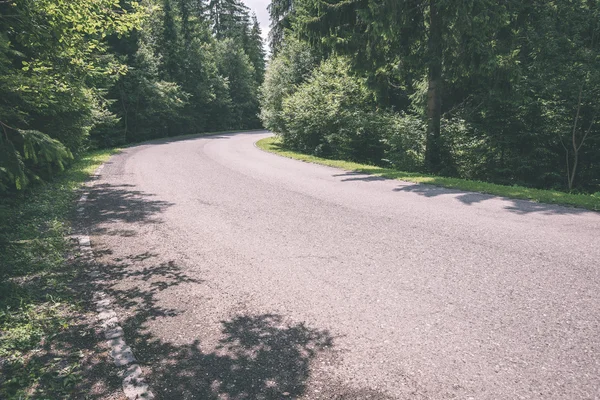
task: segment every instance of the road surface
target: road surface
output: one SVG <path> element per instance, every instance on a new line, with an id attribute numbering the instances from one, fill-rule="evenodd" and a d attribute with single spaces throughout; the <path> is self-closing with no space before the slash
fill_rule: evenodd
<path id="1" fill-rule="evenodd" d="M 159 399 L 592 399 L 600 397 L 600 214 L 576 209 L 552 206 L 378 178 L 279 157 L 259 150 L 253 143 L 270 134 L 255 132 L 159 141 L 126 149 L 107 163 L 90 194 L 88 220 L 93 248 L 108 278 L 105 289 L 116 298 L 128 341 L 144 368 L 148 382 Z"/>

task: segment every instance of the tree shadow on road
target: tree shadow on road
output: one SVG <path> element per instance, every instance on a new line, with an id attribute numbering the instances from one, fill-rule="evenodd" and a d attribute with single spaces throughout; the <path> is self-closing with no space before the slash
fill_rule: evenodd
<path id="1" fill-rule="evenodd" d="M 147 326 L 151 321 L 158 322 L 185 315 L 187 309 L 165 307 L 162 300 L 180 293 L 183 285 L 190 285 L 184 291 L 194 291 L 207 284 L 204 280 L 189 276 L 177 262 L 158 262 L 160 255 L 145 252 L 115 259 L 98 267 L 102 272 L 97 288 L 108 294 L 122 310 L 119 314 L 127 342 L 132 348 L 157 399 L 259 399 L 272 400 L 307 396 L 313 375 L 323 362 L 335 358 L 334 338 L 329 331 L 309 326 L 301 322 L 290 322 L 285 316 L 275 313 L 261 313 L 239 312 L 219 322 L 220 334 L 216 345 L 204 343 L 203 330 L 191 323 L 180 326 L 185 343 L 175 343 L 160 337 Z M 347 399 L 390 399 L 380 392 L 364 388 L 355 389 L 323 379 L 319 370 L 318 392 L 310 394 L 310 398 Z"/>
<path id="2" fill-rule="evenodd" d="M 471 205 L 488 200 L 497 199 L 501 199 L 512 203 L 512 205 L 507 205 L 502 208 L 513 213 L 523 215 L 533 213 L 539 213 L 549 215 L 555 214 L 560 215 L 590 213 L 590 211 L 584 209 L 552 204 L 537 203 L 529 200 L 515 199 L 475 192 L 471 192 L 453 189 L 449 189 L 432 185 L 420 184 L 410 184 L 395 188 L 394 191 L 399 192 L 409 192 L 416 193 L 425 197 L 434 197 L 442 195 L 450 195 L 457 200 L 466 205 Z"/>
<path id="3" fill-rule="evenodd" d="M 579 214 L 592 212 L 584 209 L 554 204 L 537 203 L 529 200 L 505 198 L 505 197 L 442 187 L 434 184 L 417 184 L 405 183 L 392 190 L 396 192 L 412 192 L 428 198 L 444 195 L 449 195 L 464 204 L 471 205 L 493 199 L 500 198 L 513 203 L 503 208 L 510 212 L 522 215 L 533 213 L 537 213 L 549 215 L 558 214 L 564 215 L 569 214 Z M 414 174 L 397 171 L 392 171 L 384 169 L 369 170 L 373 174 L 382 173 L 386 176 L 372 175 L 366 173 L 354 171 L 350 171 L 340 174 L 332 175 L 335 177 L 342 177 L 341 182 L 356 181 L 361 181 L 368 182 L 390 180 L 402 180 L 403 177 L 408 177 Z"/>
<path id="4" fill-rule="evenodd" d="M 95 290 L 104 292 L 113 300 L 126 340 L 144 371 L 145 377 L 157 399 L 268 399 L 299 398 L 306 394 L 317 359 L 330 353 L 334 347 L 333 337 L 328 331 L 309 326 L 303 323 L 291 323 L 286 316 L 274 313 L 255 314 L 247 312 L 236 313 L 218 323 L 218 346 L 209 347 L 203 330 L 191 323 L 179 326 L 184 342 L 174 342 L 152 329 L 174 317 L 184 322 L 188 308 L 180 307 L 178 301 L 164 301 L 185 293 L 199 292 L 206 283 L 197 272 L 192 276 L 180 262 L 150 251 L 137 254 L 121 253 L 116 249 L 98 247 L 95 243 L 94 252 L 100 261 L 94 269 L 101 273 L 93 284 Z M 126 240 L 138 235 L 139 224 L 161 223 L 160 214 L 173 204 L 140 191 L 129 185 L 99 184 L 92 188 L 86 208 L 89 216 L 83 221 L 93 234 L 119 236 Z M 333 397 L 320 397 L 345 399 L 372 398 L 380 399 L 385 397 L 376 393 L 370 397 L 355 397 L 350 389 L 339 390 L 331 388 Z M 86 395 L 90 399 L 100 399 L 108 393 L 104 389 Z M 88 378 L 87 383 L 94 385 L 94 378 Z M 101 371 L 99 364 L 94 371 Z"/>
<path id="5" fill-rule="evenodd" d="M 240 315 L 226 321 L 221 321 L 222 338 L 217 349 L 211 352 L 202 352 L 199 338 L 189 345 L 179 346 L 145 338 L 136 344 L 142 354 L 150 354 L 158 360 L 148 377 L 158 398 L 245 399 L 268 399 L 297 398 L 304 394 L 311 370 L 311 360 L 320 352 L 334 345 L 328 332 L 309 328 L 303 324 L 285 325 L 281 316 L 273 314 L 260 315 Z"/>
<path id="6" fill-rule="evenodd" d="M 288 324 L 282 315 L 268 313 L 255 315 L 246 313 L 234 315 L 231 319 L 221 321 L 221 338 L 217 347 L 207 353 L 201 349 L 202 332 L 190 332 L 194 326 L 183 327 L 186 337 L 191 337 L 187 344 L 179 345 L 161 339 L 146 329 L 146 322 L 180 315 L 184 310 L 163 307 L 159 299 L 159 294 L 180 285 L 190 285 L 190 291 L 196 285 L 204 284 L 203 280 L 190 277 L 174 262 L 160 263 L 142 266 L 134 264 L 143 263 L 148 264 L 156 255 L 147 253 L 117 259 L 115 263 L 103 264 L 97 269 L 103 272 L 99 278 L 98 289 L 108 294 L 123 311 L 121 325 L 126 333 L 127 341 L 133 349 L 141 365 L 145 366 L 147 373 L 146 377 L 158 398 L 169 399 L 268 399 L 297 398 L 305 392 L 311 369 L 311 362 L 319 353 L 333 348 L 333 339 L 328 331 L 309 327 L 303 323 Z M 119 285 L 127 280 L 132 288 L 123 288 Z"/>
<path id="7" fill-rule="evenodd" d="M 408 184 L 392 189 L 396 192 L 409 192 L 416 193 L 425 197 L 434 197 L 442 195 L 453 195 L 455 199 L 467 205 L 470 205 L 494 198 L 495 196 L 480 193 L 455 190 L 432 185 L 418 184 Z"/>
<path id="8" fill-rule="evenodd" d="M 513 213 L 521 215 L 536 213 L 550 215 L 554 214 L 559 215 L 566 215 L 570 214 L 574 215 L 583 214 L 589 214 L 594 212 L 592 211 L 573 207 L 539 203 L 523 200 L 511 200 L 514 205 L 503 207 L 507 210 Z"/>
<path id="9" fill-rule="evenodd" d="M 372 175 L 356 172 L 347 172 L 342 174 L 334 174 L 333 177 L 343 177 L 342 182 L 361 181 L 367 182 L 380 181 L 384 181 L 389 179 L 378 175 Z"/>
<path id="10" fill-rule="evenodd" d="M 174 204 L 163 200 L 155 199 L 153 194 L 135 190 L 133 185 L 114 185 L 105 183 L 96 185 L 90 189 L 89 197 L 86 203 L 86 216 L 79 221 L 83 226 L 90 227 L 93 233 L 129 237 L 137 235 L 134 230 L 112 230 L 98 226 L 104 223 L 113 223 L 117 222 L 150 224 L 162 222 L 158 215 Z"/>

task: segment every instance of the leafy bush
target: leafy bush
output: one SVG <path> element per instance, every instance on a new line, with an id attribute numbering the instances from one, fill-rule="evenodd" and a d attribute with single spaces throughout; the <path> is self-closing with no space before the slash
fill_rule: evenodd
<path id="1" fill-rule="evenodd" d="M 407 171 L 419 171 L 423 169 L 425 149 L 426 128 L 426 124 L 424 120 L 416 116 L 409 114 L 401 114 L 393 117 L 393 125 L 385 131 L 383 139 L 386 147 L 384 162 L 400 170 Z"/>
<path id="2" fill-rule="evenodd" d="M 4 135 L 0 136 L 0 193 L 12 187 L 22 189 L 31 181 L 39 180 L 41 176 L 46 176 L 54 170 L 64 170 L 64 164 L 73 158 L 71 153 L 63 144 L 47 135 L 35 130 L 28 130 L 14 129 L 4 125 L 3 130 Z"/>
<path id="3" fill-rule="evenodd" d="M 308 45 L 299 41 L 290 39 L 284 45 L 277 54 L 271 61 L 260 90 L 261 111 L 260 116 L 264 126 L 268 129 L 278 133 L 284 130 L 285 122 L 282 114 L 283 104 L 283 100 L 294 93 L 299 85 L 308 79 L 317 62 L 316 56 L 313 53 Z"/>
<path id="4" fill-rule="evenodd" d="M 346 60 L 339 58 L 331 58 L 320 65 L 307 82 L 299 86 L 297 91 L 283 100 L 281 134 L 285 145 L 298 150 L 321 156 L 332 157 L 364 162 L 379 163 L 383 157 L 385 146 L 383 138 L 393 128 L 394 120 L 391 114 L 376 109 L 373 93 L 368 89 L 364 80 L 351 74 Z"/>

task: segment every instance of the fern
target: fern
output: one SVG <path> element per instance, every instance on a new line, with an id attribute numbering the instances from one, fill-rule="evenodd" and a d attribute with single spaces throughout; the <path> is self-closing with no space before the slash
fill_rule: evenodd
<path id="1" fill-rule="evenodd" d="M 65 163 L 73 158 L 71 152 L 59 141 L 41 132 L 34 130 L 28 130 L 14 129 L 4 125 L 4 134 L 0 138 L 0 191 L 6 191 L 12 188 L 22 190 L 33 180 L 40 180 L 36 171 L 46 167 L 50 174 L 55 169 L 64 170 Z"/>

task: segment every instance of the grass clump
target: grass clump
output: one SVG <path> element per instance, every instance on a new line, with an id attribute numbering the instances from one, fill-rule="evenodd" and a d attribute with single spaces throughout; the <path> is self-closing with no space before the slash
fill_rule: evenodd
<path id="1" fill-rule="evenodd" d="M 257 141 L 257 146 L 263 150 L 289 158 L 356 172 L 416 183 L 427 184 L 456 189 L 490 194 L 509 198 L 530 200 L 535 202 L 573 206 L 600 212 L 600 193 L 592 194 L 574 194 L 557 191 L 529 188 L 518 186 L 509 186 L 471 180 L 437 176 L 420 173 L 407 172 L 394 169 L 381 167 L 341 160 L 329 159 L 301 153 L 283 147 L 281 141 L 278 137 L 274 136 Z"/>
<path id="2" fill-rule="evenodd" d="M 79 328 L 75 319 L 80 310 L 80 295 L 71 288 L 80 271 L 67 261 L 69 253 L 75 250 L 66 237 L 70 234 L 69 216 L 78 195 L 77 190 L 91 175 L 96 168 L 114 154 L 116 150 L 106 150 L 86 154 L 51 182 L 31 188 L 23 192 L 0 196 L 0 399 L 53 398 L 70 398 L 81 377 L 79 360 L 81 356 L 64 336 L 72 333 L 73 328 Z"/>

